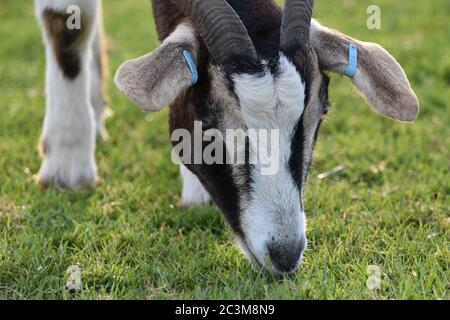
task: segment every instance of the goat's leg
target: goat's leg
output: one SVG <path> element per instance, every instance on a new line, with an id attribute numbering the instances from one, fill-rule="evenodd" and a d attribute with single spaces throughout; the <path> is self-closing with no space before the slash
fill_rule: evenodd
<path id="1" fill-rule="evenodd" d="M 95 183 L 97 169 L 95 161 L 95 117 L 91 99 L 90 90 L 91 72 L 89 64 L 92 52 L 89 48 L 92 44 L 96 27 L 100 2 L 96 0 L 36 0 L 37 15 L 42 25 L 46 49 L 47 68 L 46 73 L 46 113 L 41 140 L 42 152 L 44 159 L 38 177 L 39 183 L 43 186 L 53 185 L 62 188 L 77 189 L 87 186 L 91 186 Z"/>
<path id="2" fill-rule="evenodd" d="M 210 201 L 210 196 L 209 194 L 195 175 L 191 172 L 183 165 L 181 165 L 180 170 L 183 181 L 182 206 L 185 208 L 189 208 L 189 207 L 206 203 Z"/>

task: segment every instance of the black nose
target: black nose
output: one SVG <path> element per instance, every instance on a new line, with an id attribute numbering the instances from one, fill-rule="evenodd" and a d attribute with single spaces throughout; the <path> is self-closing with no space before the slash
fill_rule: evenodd
<path id="1" fill-rule="evenodd" d="M 268 245 L 269 256 L 273 265 L 277 271 L 285 273 L 289 273 L 295 271 L 298 267 L 300 258 L 305 248 L 305 241 L 303 238 L 301 241 L 280 243 L 276 241 Z"/>

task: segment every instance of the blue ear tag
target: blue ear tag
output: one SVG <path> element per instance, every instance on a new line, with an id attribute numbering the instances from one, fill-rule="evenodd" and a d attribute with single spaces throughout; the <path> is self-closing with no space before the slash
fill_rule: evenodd
<path id="1" fill-rule="evenodd" d="M 190 70 L 192 75 L 192 85 L 195 85 L 198 81 L 198 74 L 197 67 L 189 51 L 185 50 L 183 50 L 183 55 Z"/>
<path id="2" fill-rule="evenodd" d="M 345 75 L 351 78 L 355 76 L 357 70 L 358 62 L 358 49 L 356 45 L 352 43 L 350 43 L 348 49 L 349 47 L 349 63 L 345 72 Z"/>

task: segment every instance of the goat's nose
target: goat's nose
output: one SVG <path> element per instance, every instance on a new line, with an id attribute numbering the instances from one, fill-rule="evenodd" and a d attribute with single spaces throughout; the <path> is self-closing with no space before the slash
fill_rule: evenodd
<path id="1" fill-rule="evenodd" d="M 280 243 L 276 242 L 270 243 L 268 246 L 269 255 L 272 264 L 278 272 L 285 273 L 289 273 L 293 272 L 298 268 L 302 254 L 305 249 L 306 240 L 303 237 L 300 241 Z"/>

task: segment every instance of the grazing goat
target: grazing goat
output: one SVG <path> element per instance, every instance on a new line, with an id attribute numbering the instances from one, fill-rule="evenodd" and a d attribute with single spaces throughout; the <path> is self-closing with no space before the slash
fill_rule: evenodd
<path id="1" fill-rule="evenodd" d="M 115 80 L 118 88 L 144 111 L 158 111 L 167 105 L 170 109 L 170 131 L 172 136 L 180 130 L 195 135 L 196 126 L 200 122 L 200 140 L 213 131 L 223 133 L 229 130 L 278 129 L 277 150 L 279 165 L 274 174 L 261 174 L 262 165 L 250 162 L 259 143 L 265 145 L 262 138 L 245 138 L 243 143 L 218 141 L 228 149 L 233 146 L 244 152 L 239 161 L 228 163 L 207 163 L 197 160 L 186 148 L 180 155 L 183 180 L 183 205 L 188 206 L 213 199 L 234 231 L 244 252 L 255 265 L 279 273 L 290 273 L 298 268 L 307 244 L 303 200 L 304 186 L 321 122 L 327 112 L 329 79 L 325 72 L 349 75 L 356 87 L 377 112 L 399 121 L 414 121 L 419 109 L 419 103 L 401 67 L 391 55 L 378 45 L 359 41 L 323 26 L 311 18 L 314 0 L 286 0 L 284 11 L 272 0 L 152 0 L 157 29 L 162 44 L 157 50 L 140 58 L 124 63 L 117 72 Z M 97 172 L 94 158 L 96 135 L 102 133 L 102 114 L 105 106 L 101 88 L 102 69 L 101 0 L 36 0 L 37 13 L 44 31 L 47 54 L 47 110 L 42 137 L 43 162 L 39 175 L 40 184 L 75 189 L 94 184 Z M 73 31 L 66 26 L 68 5 L 78 5 L 82 16 L 82 27 Z M 201 140 L 200 151 L 208 149 L 207 140 Z"/>

